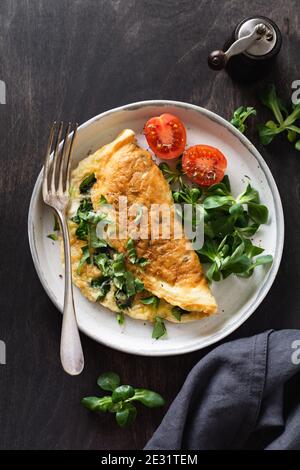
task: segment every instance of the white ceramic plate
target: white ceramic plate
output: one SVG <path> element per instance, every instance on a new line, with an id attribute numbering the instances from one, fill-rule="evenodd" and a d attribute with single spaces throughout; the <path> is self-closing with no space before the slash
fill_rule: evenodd
<path id="1" fill-rule="evenodd" d="M 231 275 L 224 281 L 214 283 L 212 288 L 219 306 L 219 314 L 210 318 L 182 325 L 167 323 L 168 337 L 163 340 L 152 340 L 151 335 L 152 328 L 150 324 L 128 318 L 123 329 L 118 324 L 114 314 L 98 304 L 91 303 L 81 295 L 78 289 L 74 287 L 75 301 L 79 326 L 84 333 L 99 342 L 116 349 L 135 354 L 153 356 L 176 355 L 200 349 L 212 344 L 227 336 L 241 325 L 255 310 L 265 297 L 275 278 L 281 259 L 284 237 L 284 222 L 281 201 L 275 182 L 270 171 L 262 157 L 251 143 L 229 123 L 214 113 L 190 104 L 170 101 L 145 101 L 131 104 L 103 113 L 80 126 L 74 153 L 73 164 L 75 165 L 88 154 L 114 139 L 122 129 L 131 128 L 136 132 L 140 145 L 147 147 L 142 131 L 144 123 L 151 117 L 168 111 L 180 117 L 187 129 L 187 142 L 189 146 L 200 143 L 205 143 L 219 148 L 228 158 L 228 174 L 230 178 L 233 192 L 236 195 L 244 189 L 249 180 L 253 186 L 259 190 L 262 202 L 268 206 L 270 214 L 269 224 L 260 229 L 255 239 L 256 243 L 264 246 L 266 254 L 272 254 L 275 259 L 270 269 L 263 266 L 256 268 L 254 275 L 249 279 L 241 279 Z M 33 259 L 37 272 L 46 292 L 61 312 L 63 304 L 63 271 L 60 261 L 60 249 L 58 244 L 51 241 L 47 236 L 53 229 L 53 214 L 42 202 L 41 190 L 42 174 L 40 173 L 34 188 L 29 211 L 28 226 L 30 246 Z"/>

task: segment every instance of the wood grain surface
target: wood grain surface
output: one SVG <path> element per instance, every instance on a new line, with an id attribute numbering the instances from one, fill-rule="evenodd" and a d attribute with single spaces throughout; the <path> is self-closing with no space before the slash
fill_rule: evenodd
<path id="1" fill-rule="evenodd" d="M 135 425 L 125 431 L 116 426 L 112 416 L 98 416 L 88 412 L 79 403 L 82 396 L 96 392 L 95 380 L 100 373 L 109 369 L 120 373 L 124 382 L 157 390 L 171 403 L 191 368 L 208 350 L 171 358 L 147 358 L 128 355 L 106 348 L 83 336 L 86 367 L 81 377 L 73 378 L 62 372 L 59 359 L 59 345 L 61 317 L 44 292 L 33 266 L 27 239 L 27 213 L 34 182 L 41 168 L 50 122 L 54 119 L 76 120 L 80 123 L 101 112 L 126 103 L 147 99 L 174 99 L 201 105 L 229 119 L 234 108 L 242 104 L 258 106 L 260 120 L 267 117 L 256 99 L 260 84 L 244 87 L 236 84 L 224 73 L 217 73 L 208 69 L 206 61 L 209 52 L 223 45 L 236 23 L 247 16 L 255 14 L 267 15 L 277 23 L 283 32 L 284 41 L 277 67 L 271 78 L 286 98 L 291 94 L 291 81 L 300 78 L 300 2 L 296 0 L 241 1 L 236 0 L 0 0 L 0 79 L 5 81 L 7 89 L 7 104 L 0 106 L 1 264 L 0 337 L 7 344 L 7 365 L 0 365 L 0 449 L 133 449 L 142 448 L 160 422 L 166 409 L 149 410 L 140 408 Z M 258 144 L 253 125 L 248 135 L 261 151 L 273 174 L 280 190 L 285 214 L 286 232 L 284 255 L 276 281 L 267 297 L 253 316 L 228 339 L 251 335 L 270 328 L 300 328 L 300 155 L 282 137 L 265 149 Z"/>

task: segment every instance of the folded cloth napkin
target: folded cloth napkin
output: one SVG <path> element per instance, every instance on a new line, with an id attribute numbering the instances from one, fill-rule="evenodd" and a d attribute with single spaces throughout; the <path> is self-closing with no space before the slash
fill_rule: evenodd
<path id="1" fill-rule="evenodd" d="M 161 424 L 145 447 L 148 450 L 181 450 L 246 449 L 300 449 L 300 330 L 284 330 L 280 331 L 268 331 L 259 335 L 226 343 L 218 347 L 208 354 L 192 369 L 179 393 L 171 405 Z"/>

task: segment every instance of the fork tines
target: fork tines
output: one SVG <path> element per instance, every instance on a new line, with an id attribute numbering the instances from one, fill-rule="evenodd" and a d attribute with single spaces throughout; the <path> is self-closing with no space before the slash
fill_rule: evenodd
<path id="1" fill-rule="evenodd" d="M 64 125 L 63 121 L 58 124 L 56 120 L 51 127 L 45 160 L 43 182 L 43 197 L 45 202 L 49 204 L 49 197 L 54 196 L 68 196 L 70 171 L 71 154 L 77 131 L 78 124 L 73 124 L 69 122 L 63 134 Z M 64 137 L 61 143 L 62 134 Z"/>

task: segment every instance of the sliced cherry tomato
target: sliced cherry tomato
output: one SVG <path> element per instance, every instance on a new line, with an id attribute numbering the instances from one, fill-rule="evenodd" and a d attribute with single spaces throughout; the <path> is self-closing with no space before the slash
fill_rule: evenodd
<path id="1" fill-rule="evenodd" d="M 227 167 L 227 161 L 225 157 L 217 148 L 207 145 L 195 145 L 186 150 L 183 155 L 182 162 L 182 167 L 184 172 L 190 180 L 201 186 L 210 186 L 219 182 L 223 179 L 225 171 Z"/>
<path id="2" fill-rule="evenodd" d="M 148 120 L 144 127 L 144 132 L 149 146 L 158 157 L 164 159 L 173 159 L 179 157 L 184 151 L 186 143 L 186 130 L 179 118 L 171 114 L 162 114 L 161 116 L 152 118 Z"/>

